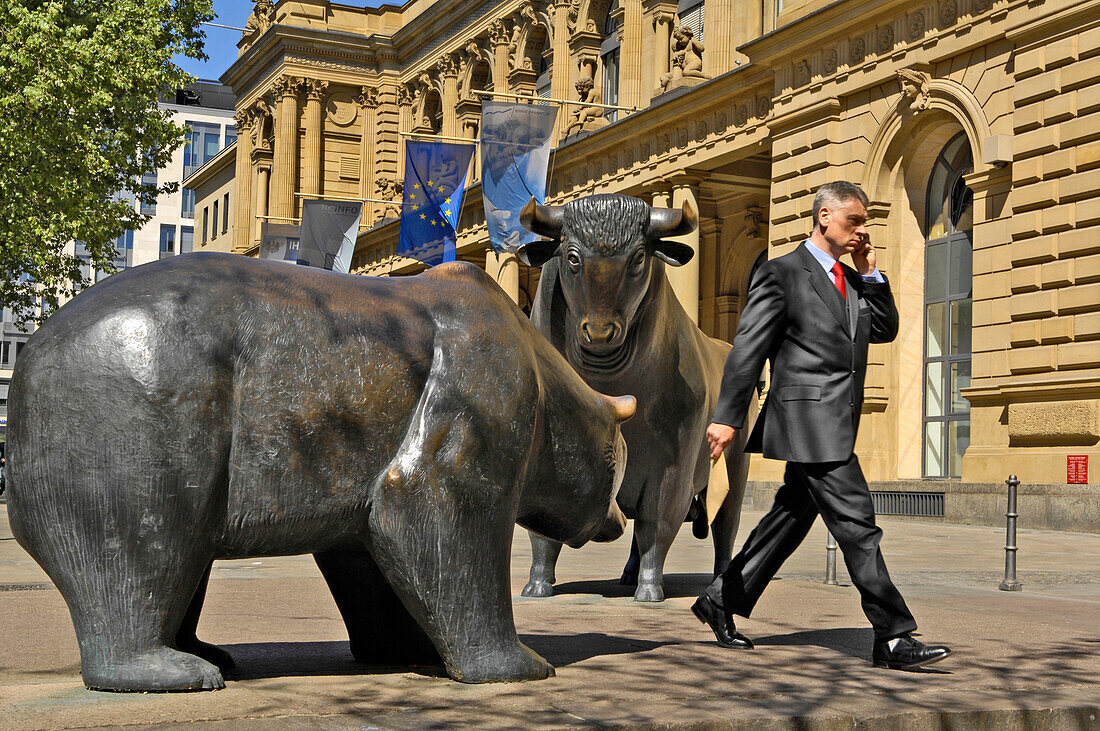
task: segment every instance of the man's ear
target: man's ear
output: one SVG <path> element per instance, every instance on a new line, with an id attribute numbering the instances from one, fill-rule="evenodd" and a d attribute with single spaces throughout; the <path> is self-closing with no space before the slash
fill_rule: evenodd
<path id="1" fill-rule="evenodd" d="M 549 260 L 557 256 L 560 245 L 559 239 L 542 239 L 537 241 L 525 244 L 517 250 L 517 255 L 526 265 L 534 267 L 541 267 Z"/>
<path id="2" fill-rule="evenodd" d="M 666 263 L 672 266 L 682 266 L 689 262 L 694 256 L 694 250 L 688 245 L 678 242 L 664 239 L 660 239 L 651 244 L 652 250 L 652 254 Z"/>

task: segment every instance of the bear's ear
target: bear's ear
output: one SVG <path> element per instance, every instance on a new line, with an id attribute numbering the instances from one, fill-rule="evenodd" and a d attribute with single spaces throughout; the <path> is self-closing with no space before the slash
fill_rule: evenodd
<path id="1" fill-rule="evenodd" d="M 558 255 L 560 245 L 560 241 L 556 239 L 543 239 L 541 240 L 525 244 L 518 249 L 517 254 L 520 259 L 527 265 L 533 267 L 541 267 L 548 261 Z"/>
<path id="2" fill-rule="evenodd" d="M 659 239 L 651 244 L 652 250 L 652 254 L 666 263 L 672 266 L 682 266 L 690 261 L 694 255 L 694 250 L 688 245 L 678 242 L 663 239 Z"/>

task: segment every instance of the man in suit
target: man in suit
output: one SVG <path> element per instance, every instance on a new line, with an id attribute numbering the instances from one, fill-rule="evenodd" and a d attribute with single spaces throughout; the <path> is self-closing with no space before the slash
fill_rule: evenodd
<path id="1" fill-rule="evenodd" d="M 876 268 L 876 256 L 866 229 L 868 198 L 857 185 L 836 181 L 817 190 L 813 205 L 814 228 L 810 237 L 793 252 L 762 264 L 753 282 L 726 365 L 716 411 L 707 433 L 714 460 L 733 442 L 737 429 L 742 427 L 766 358 L 772 362 L 770 391 L 745 448 L 787 462 L 783 485 L 777 492 L 773 506 L 754 529 L 741 551 L 691 607 L 698 618 L 710 626 L 721 646 L 750 650 L 754 643 L 736 630 L 732 614 L 748 618 L 757 600 L 782 563 L 801 543 L 819 513 L 837 541 L 875 633 L 873 665 L 905 670 L 941 660 L 951 652 L 946 646 L 926 646 L 911 636 L 917 625 L 889 576 L 879 548 L 881 531 L 876 525 L 870 492 L 853 449 L 860 417 L 869 343 L 888 343 L 897 336 L 898 316 L 888 282 Z M 837 261 L 850 253 L 855 269 Z"/>

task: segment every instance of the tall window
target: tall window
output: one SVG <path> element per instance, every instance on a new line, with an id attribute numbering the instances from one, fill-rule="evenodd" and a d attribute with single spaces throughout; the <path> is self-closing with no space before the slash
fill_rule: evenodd
<path id="1" fill-rule="evenodd" d="M 217 237 L 218 231 L 219 207 L 219 201 L 215 200 L 212 205 L 212 222 L 210 239 L 214 241 Z"/>
<path id="2" fill-rule="evenodd" d="M 227 233 L 229 218 L 229 208 L 230 192 L 225 192 L 223 199 L 223 213 L 222 232 L 223 234 Z"/>
<path id="3" fill-rule="evenodd" d="M 237 139 L 237 130 L 235 125 L 230 124 L 225 126 L 225 141 L 223 147 L 227 147 Z"/>
<path id="4" fill-rule="evenodd" d="M 619 72 L 620 61 L 619 22 L 620 4 L 619 0 L 613 0 L 605 20 L 601 45 L 601 65 L 603 69 L 602 90 L 604 104 L 618 104 Z M 617 110 L 607 110 L 606 118 L 613 123 L 617 117 Z"/>
<path id="5" fill-rule="evenodd" d="M 160 258 L 165 258 L 175 254 L 175 246 L 176 226 L 173 224 L 162 224 L 160 228 Z"/>
<path id="6" fill-rule="evenodd" d="M 705 6 L 703 0 L 678 0 L 678 16 L 680 24 L 690 27 L 693 32 L 695 40 L 704 45 Z"/>
<path id="7" fill-rule="evenodd" d="M 973 196 L 962 177 L 973 170 L 971 149 L 965 134 L 960 133 L 947 143 L 933 167 L 928 187 L 926 228 L 925 277 L 924 426 L 924 476 L 929 477 L 961 477 L 961 460 L 970 442 L 969 402 L 961 396 L 961 390 L 969 386 L 971 377 L 972 255 Z"/>
<path id="8" fill-rule="evenodd" d="M 156 200 L 150 202 L 142 201 L 140 204 L 140 213 L 143 215 L 156 215 Z M 158 183 L 157 171 L 153 171 L 145 174 L 142 179 L 142 184 L 148 186 L 155 188 Z"/>
<path id="9" fill-rule="evenodd" d="M 215 124 L 187 121 L 188 130 L 184 151 L 184 174 L 185 178 L 211 159 L 220 151 L 221 135 L 221 125 Z"/>
<path id="10" fill-rule="evenodd" d="M 183 187 L 182 192 L 181 217 L 194 219 L 195 215 L 195 208 L 196 200 L 194 191 Z"/>
<path id="11" fill-rule="evenodd" d="M 204 208 L 203 212 L 202 221 L 202 244 L 205 245 L 208 240 L 208 228 L 209 212 L 209 208 Z"/>
<path id="12" fill-rule="evenodd" d="M 194 228 L 191 226 L 180 226 L 180 254 L 193 252 Z"/>

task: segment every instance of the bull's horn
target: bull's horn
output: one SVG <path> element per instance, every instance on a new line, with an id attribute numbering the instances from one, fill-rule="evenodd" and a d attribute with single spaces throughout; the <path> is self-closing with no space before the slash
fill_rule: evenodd
<path id="1" fill-rule="evenodd" d="M 613 413 L 616 419 L 621 422 L 625 421 L 633 417 L 636 411 L 637 401 L 635 397 L 631 395 L 626 395 L 617 397 L 606 397 L 612 406 Z"/>
<path id="2" fill-rule="evenodd" d="M 539 204 L 533 196 L 520 212 L 520 221 L 524 228 L 534 233 L 554 239 L 559 239 L 561 231 L 563 218 L 563 206 L 547 206 Z"/>
<path id="3" fill-rule="evenodd" d="M 681 210 L 669 208 L 651 208 L 647 237 L 651 240 L 672 236 L 681 236 L 692 232 L 696 229 L 698 222 L 698 217 L 696 212 L 688 201 L 684 201 Z"/>

